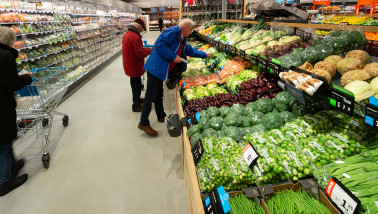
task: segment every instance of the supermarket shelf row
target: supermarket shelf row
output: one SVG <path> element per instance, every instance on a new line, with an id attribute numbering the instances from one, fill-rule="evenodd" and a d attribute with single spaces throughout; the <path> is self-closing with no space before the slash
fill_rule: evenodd
<path id="1" fill-rule="evenodd" d="M 37 35 L 42 35 L 54 33 L 57 33 L 62 32 L 67 30 L 65 29 L 61 30 L 57 30 L 43 31 L 39 32 L 23 33 L 15 35 L 17 36 L 22 36 Z"/>
<path id="2" fill-rule="evenodd" d="M 0 25 L 8 25 L 13 24 L 11 25 L 20 24 L 49 24 L 66 23 L 70 23 L 70 21 L 28 21 L 24 22 L 20 21 L 21 22 L 0 22 Z"/>
<path id="3" fill-rule="evenodd" d="M 62 49 L 58 51 L 50 53 L 46 54 L 48 53 L 44 53 L 43 55 L 36 57 L 32 58 L 28 58 L 20 61 L 22 63 L 29 62 L 33 62 L 37 60 L 39 60 L 43 58 L 46 58 L 48 56 L 60 53 L 67 50 L 73 49 L 76 46 L 73 46 L 69 48 Z"/>

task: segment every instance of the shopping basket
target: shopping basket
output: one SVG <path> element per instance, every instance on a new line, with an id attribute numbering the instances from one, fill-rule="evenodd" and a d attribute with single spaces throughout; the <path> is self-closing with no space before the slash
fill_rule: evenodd
<path id="1" fill-rule="evenodd" d="M 25 87 L 14 94 L 17 102 L 17 119 L 19 130 L 19 137 L 23 137 L 25 133 L 33 128 L 36 130 L 37 136 L 42 135 L 42 144 L 43 154 L 42 159 L 43 165 L 46 169 L 49 168 L 50 158 L 48 151 L 48 146 L 50 142 L 49 137 L 51 133 L 51 129 L 54 115 L 58 115 L 63 116 L 62 123 L 65 128 L 68 124 L 69 118 L 67 114 L 56 111 L 55 110 L 68 88 L 67 83 L 64 77 L 64 67 L 50 67 L 46 68 L 40 68 L 31 70 L 34 78 L 32 84 Z"/>

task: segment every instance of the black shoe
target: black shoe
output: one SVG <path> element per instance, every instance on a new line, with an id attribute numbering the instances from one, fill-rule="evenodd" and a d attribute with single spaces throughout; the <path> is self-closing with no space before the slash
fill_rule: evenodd
<path id="1" fill-rule="evenodd" d="M 12 165 L 11 172 L 11 177 L 13 178 L 17 177 L 17 176 L 19 172 L 22 168 L 24 165 L 25 161 L 23 159 L 19 159 L 14 165 L 13 167 Z"/>
<path id="2" fill-rule="evenodd" d="M 0 185 L 0 196 L 3 196 L 7 194 L 13 190 L 24 184 L 27 180 L 28 179 L 28 175 L 26 174 L 24 174 L 15 178 L 11 178 L 11 179 L 1 184 Z"/>

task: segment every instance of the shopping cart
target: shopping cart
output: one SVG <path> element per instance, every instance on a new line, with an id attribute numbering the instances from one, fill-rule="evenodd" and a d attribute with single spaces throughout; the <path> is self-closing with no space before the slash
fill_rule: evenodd
<path id="1" fill-rule="evenodd" d="M 50 67 L 48 68 L 40 68 L 31 70 L 34 78 L 32 84 L 25 87 L 15 93 L 17 104 L 17 119 L 19 130 L 18 134 L 21 139 L 24 136 L 26 132 L 34 128 L 36 129 L 37 137 L 42 134 L 42 144 L 43 154 L 42 159 L 43 165 L 46 169 L 49 168 L 50 158 L 48 151 L 48 146 L 50 142 L 49 137 L 51 133 L 51 129 L 54 115 L 58 115 L 63 116 L 62 123 L 65 128 L 68 124 L 69 118 L 67 114 L 62 113 L 55 110 L 67 90 L 67 81 L 65 80 L 64 67 Z"/>

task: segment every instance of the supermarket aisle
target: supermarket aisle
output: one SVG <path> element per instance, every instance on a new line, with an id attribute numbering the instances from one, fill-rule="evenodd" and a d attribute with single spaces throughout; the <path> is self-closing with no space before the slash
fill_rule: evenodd
<path id="1" fill-rule="evenodd" d="M 21 154 L 27 161 L 23 171 L 29 173 L 29 182 L 4 197 L 0 198 L 0 213 L 8 214 L 33 213 L 43 214 L 76 213 L 141 213 L 188 213 L 186 193 L 181 164 L 180 147 L 178 138 L 169 138 L 164 124 L 158 123 L 154 110 L 150 117 L 151 124 L 159 133 L 159 137 L 151 138 L 136 128 L 141 114 L 131 112 L 131 93 L 128 79 L 124 74 L 122 67 L 122 60 L 120 57 L 59 106 L 58 110 L 69 114 L 70 118 L 69 126 L 64 129 L 58 117 L 53 127 L 52 143 L 50 150 L 52 157 L 51 167 L 46 171 L 43 167 L 41 161 L 41 146 L 40 141 L 34 142 L 28 147 L 17 142 L 16 147 L 16 153 Z M 165 90 L 164 100 L 167 114 L 175 112 L 174 96 L 172 92 Z M 158 32 L 146 33 L 145 37 L 151 45 L 159 34 Z"/>

